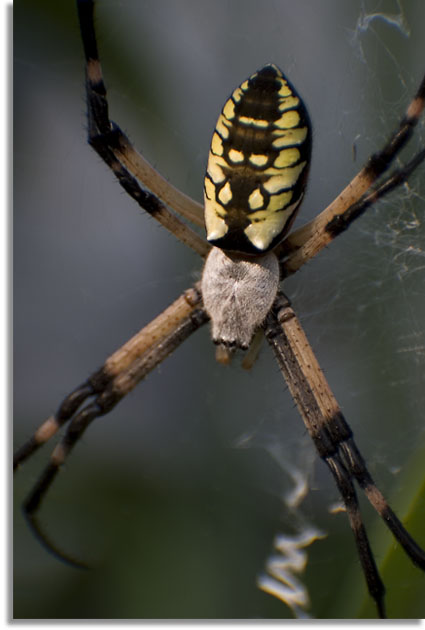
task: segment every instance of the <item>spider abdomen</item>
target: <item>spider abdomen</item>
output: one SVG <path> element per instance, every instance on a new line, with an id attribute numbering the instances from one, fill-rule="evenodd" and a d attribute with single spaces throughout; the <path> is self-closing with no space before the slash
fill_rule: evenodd
<path id="1" fill-rule="evenodd" d="M 213 135 L 204 186 L 205 220 L 208 241 L 220 248 L 243 253 L 260 254 L 270 250 L 277 245 L 290 228 L 303 196 L 309 165 L 311 149 L 311 132 L 308 114 L 302 101 L 292 86 L 277 67 L 270 64 L 258 71 L 236 89 L 224 106 Z"/>
<path id="2" fill-rule="evenodd" d="M 251 259 L 247 259 L 235 256 L 218 248 L 213 247 L 208 255 L 204 268 L 202 279 L 202 291 L 204 306 L 212 321 L 212 335 L 214 343 L 233 348 L 248 349 L 255 332 L 263 323 L 274 302 L 277 293 L 279 281 L 279 264 L 276 256 L 272 252 Z"/>

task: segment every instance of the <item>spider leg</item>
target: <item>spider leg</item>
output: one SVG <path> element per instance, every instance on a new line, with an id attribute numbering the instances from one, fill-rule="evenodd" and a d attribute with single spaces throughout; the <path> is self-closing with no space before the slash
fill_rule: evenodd
<path id="1" fill-rule="evenodd" d="M 354 442 L 351 429 L 345 420 L 324 376 L 298 320 L 286 297 L 280 294 L 266 321 L 265 334 L 276 355 L 279 365 L 309 433 L 321 458 L 326 462 L 334 477 L 343 499 L 355 538 L 364 573 L 370 594 L 375 600 L 380 616 L 385 615 L 383 602 L 384 590 L 366 534 L 352 481 L 355 478 L 371 503 L 410 557 L 419 567 L 425 569 L 425 553 L 410 536 L 392 510 L 374 483 Z"/>
<path id="2" fill-rule="evenodd" d="M 384 147 L 370 158 L 366 164 L 347 186 L 326 209 L 305 225 L 289 234 L 287 238 L 275 249 L 275 253 L 282 262 L 283 277 L 291 275 L 328 245 L 336 235 L 345 229 L 373 203 L 379 198 L 406 180 L 410 175 L 424 159 L 424 150 L 420 151 L 405 167 L 395 171 L 380 185 L 369 196 L 365 194 L 390 166 L 395 158 L 411 137 L 425 107 L 425 75 L 417 92 L 399 126 Z"/>
<path id="3" fill-rule="evenodd" d="M 52 452 L 49 463 L 45 468 L 28 496 L 24 502 L 23 507 L 23 511 L 26 519 L 32 531 L 44 547 L 57 558 L 72 566 L 79 568 L 87 568 L 86 564 L 62 552 L 49 538 L 43 531 L 37 519 L 37 513 L 43 499 L 54 480 L 61 466 L 77 441 L 90 423 L 97 417 L 105 413 L 97 402 L 85 406 L 70 423 L 67 430 L 66 434 Z"/>
<path id="4" fill-rule="evenodd" d="M 64 399 L 55 415 L 51 416 L 38 428 L 30 439 L 20 448 L 15 452 L 13 466 L 14 470 L 40 447 L 45 443 L 73 416 L 84 401 L 88 398 L 102 393 L 108 385 L 141 357 L 169 335 L 176 332 L 182 323 L 198 316 L 201 308 L 201 297 L 199 283 L 192 288 L 187 290 L 172 304 L 109 357 L 103 366 L 72 392 Z"/>
<path id="5" fill-rule="evenodd" d="M 334 238 L 345 230 L 372 205 L 385 195 L 404 183 L 405 183 L 410 175 L 425 158 L 425 149 L 419 152 L 402 168 L 394 170 L 387 178 L 380 182 L 378 187 L 365 195 L 356 203 L 351 206 L 346 212 L 335 215 L 326 226 L 326 231 Z"/>
<path id="6" fill-rule="evenodd" d="M 416 542 L 407 531 L 391 508 L 379 489 L 376 486 L 366 466 L 365 462 L 354 441 L 350 439 L 340 445 L 345 457 L 345 461 L 349 462 L 349 469 L 365 493 L 369 501 L 381 517 L 396 539 L 401 545 L 406 553 L 417 566 L 425 571 L 425 552 Z"/>
<path id="7" fill-rule="evenodd" d="M 321 371 L 320 378 L 323 382 L 320 389 L 318 380 L 315 384 L 317 390 L 324 399 L 322 414 L 325 410 L 325 404 L 329 413 L 328 420 L 324 420 L 327 416 L 323 414 L 323 419 L 319 425 L 318 431 L 326 430 L 333 445 L 337 447 L 347 469 L 352 477 L 354 477 L 365 493 L 368 500 L 383 520 L 407 554 L 418 567 L 425 571 L 425 552 L 409 534 L 391 508 L 383 495 L 376 485 L 366 466 L 365 462 L 353 438 L 353 434 L 340 409 Z M 315 358 L 310 348 L 312 358 L 307 358 L 308 350 L 306 347 L 305 354 L 302 358 L 309 361 L 309 367 L 314 365 Z M 296 335 L 301 337 L 299 328 Z M 317 373 L 318 363 L 314 371 Z M 311 383 L 311 375 L 307 378 Z"/>
<path id="8" fill-rule="evenodd" d="M 69 421 L 65 434 L 53 451 L 49 462 L 27 498 L 23 507 L 26 518 L 37 537 L 48 550 L 60 559 L 74 566 L 86 566 L 58 549 L 43 532 L 38 521 L 37 515 L 42 501 L 62 465 L 85 430 L 93 420 L 108 413 L 149 373 L 180 345 L 186 339 L 201 326 L 208 321 L 208 317 L 202 306 L 202 299 L 199 289 L 196 285 L 181 296 L 167 309 L 106 360 L 103 367 L 92 375 L 85 383 L 67 397 L 60 406 L 58 414 L 43 423 L 33 436 L 17 453 L 14 460 L 14 468 L 57 432 L 60 426 Z M 94 398 L 78 412 L 78 408 L 89 396 Z"/>
<path id="9" fill-rule="evenodd" d="M 369 591 L 377 606 L 378 612 L 380 618 L 386 618 L 385 607 L 385 587 L 380 576 L 370 545 L 366 530 L 362 520 L 358 498 L 350 474 L 339 457 L 335 455 L 324 457 L 324 460 L 328 466 L 335 480 L 343 500 L 354 536 L 356 545 Z"/>
<path id="10" fill-rule="evenodd" d="M 13 462 L 13 470 L 15 471 L 21 463 L 27 459 L 41 446 L 53 437 L 61 427 L 65 423 L 71 418 L 86 398 L 94 394 L 91 384 L 87 381 L 70 393 L 63 401 L 55 415 L 50 416 L 35 432 L 27 442 L 14 453 Z"/>
<path id="11" fill-rule="evenodd" d="M 169 206 L 184 216 L 203 226 L 203 210 L 202 206 L 174 188 L 153 169 L 149 164 L 132 146 L 129 140 L 117 125 L 109 119 L 107 96 L 97 46 L 93 19 L 94 15 L 94 0 L 78 0 L 77 5 L 86 60 L 86 87 L 88 111 L 88 142 L 111 169 L 126 192 L 146 211 L 183 242 L 204 258 L 211 247 L 207 242 L 169 210 Z M 149 190 L 142 189 L 136 178 L 149 182 Z"/>

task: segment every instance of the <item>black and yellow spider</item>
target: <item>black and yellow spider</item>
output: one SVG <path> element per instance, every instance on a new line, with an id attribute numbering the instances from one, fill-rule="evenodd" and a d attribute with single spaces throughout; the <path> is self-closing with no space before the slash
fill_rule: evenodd
<path id="1" fill-rule="evenodd" d="M 283 239 L 303 193 L 302 180 L 308 169 L 309 124 L 299 99 L 275 67 L 267 66 L 239 88 L 224 108 L 218 127 L 221 141 L 229 141 L 240 133 L 244 125 L 252 136 L 251 140 L 223 149 L 213 143 L 207 199 L 219 205 L 211 208 L 212 225 L 209 238 L 217 242 L 229 232 L 235 232 L 237 241 L 241 233 L 238 216 L 233 225 L 226 221 L 236 189 L 232 189 L 232 171 L 240 164 L 265 175 L 267 181 L 257 182 L 246 194 L 240 189 L 246 175 L 237 180 L 238 195 L 253 213 L 266 212 L 244 227 L 244 244 L 230 242 L 231 251 L 248 250 L 248 261 L 272 247 L 279 257 L 282 279 L 295 272 L 382 195 L 403 182 L 425 156 L 422 150 L 400 170 L 394 169 L 388 178 L 384 176 L 371 192 L 370 187 L 386 170 L 394 157 L 409 137 L 422 110 L 425 86 L 423 82 L 402 124 L 383 151 L 373 157 L 340 197 L 314 221 Z M 254 324 L 252 333 L 264 323 L 266 336 L 274 349 L 281 368 L 320 454 L 332 471 L 345 501 L 349 517 L 355 533 L 369 588 L 377 603 L 380 614 L 384 617 L 383 588 L 372 558 L 361 522 L 352 482 L 355 478 L 417 564 L 424 566 L 424 554 L 407 535 L 374 486 L 351 438 L 351 434 L 323 377 L 286 298 L 273 292 L 263 314 Z M 16 463 L 20 463 L 56 432 L 58 426 L 76 416 L 26 503 L 25 510 L 32 526 L 46 544 L 62 558 L 68 557 L 55 548 L 40 531 L 36 515 L 39 503 L 65 457 L 88 424 L 95 418 L 106 413 L 189 335 L 207 320 L 198 283 L 109 359 L 101 369 L 64 401 L 58 413 L 43 424 L 33 437 L 17 454 Z M 92 145 L 114 171 L 123 187 L 150 213 L 203 257 L 207 254 L 209 247 L 204 240 L 177 219 L 164 205 L 200 225 L 202 220 L 200 206 L 182 195 L 154 173 L 133 148 L 126 137 L 106 116 L 104 95 L 91 18 L 92 2 L 79 2 L 88 63 L 89 134 Z M 272 235 L 261 228 L 252 239 L 252 228 L 267 221 L 275 195 L 289 212 Z M 226 362 L 233 347 L 249 345 L 251 334 L 242 339 L 227 332 L 218 333 L 220 359 Z M 279 182 L 280 174 L 269 169 L 291 169 L 298 165 L 299 170 L 283 182 Z M 222 126 L 238 130 L 228 138 L 224 137 Z M 287 131 L 293 129 L 299 130 L 299 138 L 289 140 Z M 273 261 L 266 269 L 276 276 L 278 266 Z M 149 193 L 139 187 L 132 174 L 149 188 Z M 294 122 L 286 122 L 286 110 L 298 119 Z M 259 102 L 269 101 L 268 112 L 260 109 Z M 247 99 L 253 103 L 254 110 L 245 110 Z M 280 216 L 282 208 L 277 205 L 271 209 Z M 269 133 L 271 124 L 275 133 L 271 142 Z M 94 399 L 85 407 L 85 400 L 94 394 Z M 215 217 L 219 218 L 218 234 L 211 234 L 218 224 Z M 270 145 L 274 142 L 274 153 L 270 159 Z M 218 302 L 217 294 L 213 292 L 212 304 Z M 300 148 L 299 155 L 293 155 L 296 145 Z M 246 155 L 246 146 L 255 147 Z M 81 404 L 83 412 L 76 412 Z"/>

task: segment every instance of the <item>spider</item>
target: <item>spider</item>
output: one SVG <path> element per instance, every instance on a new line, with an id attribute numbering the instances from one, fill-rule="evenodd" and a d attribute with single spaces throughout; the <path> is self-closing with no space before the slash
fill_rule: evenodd
<path id="1" fill-rule="evenodd" d="M 264 331 L 319 454 L 331 470 L 347 509 L 369 590 L 377 605 L 379 616 L 385 617 L 384 590 L 362 522 L 353 481 L 357 482 L 407 553 L 418 566 L 425 569 L 425 556 L 400 523 L 372 481 L 341 412 L 322 374 L 289 301 L 280 291 L 278 281 L 294 273 L 382 196 L 404 182 L 425 156 L 422 150 L 401 169 L 396 169 L 388 176 L 383 175 L 410 136 L 423 108 L 425 95 L 424 79 L 402 122 L 382 151 L 374 155 L 349 185 L 326 210 L 308 225 L 288 235 L 288 230 L 301 201 L 308 167 L 310 130 L 307 113 L 295 90 L 277 68 L 268 66 L 254 75 L 234 91 L 232 100 L 226 102 L 218 124 L 218 135 L 223 142 L 224 127 L 231 129 L 243 124 L 256 137 L 272 124 L 275 131 L 273 161 L 295 159 L 287 155 L 286 129 L 297 129 L 303 138 L 291 142 L 290 148 L 298 147 L 301 155 L 291 164 L 272 165 L 266 147 L 250 152 L 251 160 L 239 146 L 220 148 L 217 138 L 213 141 L 206 187 L 208 240 L 218 245 L 229 234 L 238 242 L 222 243 L 227 249 L 214 248 L 178 218 L 177 213 L 199 226 L 203 223 L 203 208 L 174 189 L 157 174 L 134 149 L 125 135 L 109 118 L 93 24 L 93 2 L 79 2 L 78 6 L 87 61 L 87 92 L 90 143 L 111 168 L 122 186 L 141 206 L 202 257 L 219 256 L 221 268 L 230 261 L 230 275 L 239 274 L 240 265 L 252 266 L 265 275 L 254 279 L 253 285 L 267 286 L 267 291 L 256 298 L 264 307 L 251 323 L 251 331 L 232 328 L 236 317 L 226 318 L 226 313 L 214 313 L 218 288 L 209 289 L 210 274 L 204 273 L 203 291 L 199 283 L 187 291 L 165 311 L 107 360 L 104 366 L 65 399 L 56 414 L 47 420 L 17 453 L 14 462 L 15 468 L 56 433 L 62 424 L 69 423 L 64 438 L 55 449 L 48 465 L 23 506 L 29 523 L 44 544 L 60 558 L 78 564 L 48 540 L 38 524 L 38 508 L 61 465 L 90 422 L 109 411 L 147 374 L 212 316 L 218 360 L 228 363 L 235 348 L 251 346 L 251 337 L 259 338 L 257 331 Z M 273 209 L 272 229 L 265 225 L 268 218 L 257 215 L 258 220 L 241 226 L 226 219 L 232 216 L 230 194 L 236 196 L 229 168 L 237 168 L 240 159 L 253 171 L 266 174 L 269 182 L 256 183 L 244 196 L 250 213 Z M 242 113 L 238 107 L 264 93 L 270 97 L 268 113 Z M 280 174 L 267 170 L 274 168 L 289 169 L 301 163 L 300 172 L 283 186 Z M 283 99 L 294 99 L 287 111 L 296 113 L 302 122 L 291 127 L 285 119 Z M 273 199 L 289 191 L 292 195 L 290 201 L 280 198 L 280 206 L 273 207 Z M 253 310 L 250 303 L 238 315 L 242 321 L 247 310 Z M 211 303 L 204 309 L 202 294 Z"/>

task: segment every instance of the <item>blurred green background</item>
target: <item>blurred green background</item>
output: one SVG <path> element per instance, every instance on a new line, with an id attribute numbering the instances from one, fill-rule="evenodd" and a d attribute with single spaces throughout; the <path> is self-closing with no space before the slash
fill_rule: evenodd
<path id="1" fill-rule="evenodd" d="M 250 374 L 241 370 L 238 359 L 228 370 L 216 365 L 207 327 L 197 333 L 110 414 L 94 423 L 70 458 L 43 506 L 42 520 L 57 545 L 94 565 L 93 571 L 80 571 L 64 566 L 44 551 L 25 526 L 19 507 L 47 459 L 49 446 L 21 469 L 14 482 L 14 618 L 291 618 L 287 606 L 256 588 L 277 532 L 295 533 L 299 523 L 311 523 L 328 534 L 309 548 L 309 563 L 302 579 L 311 597 L 310 615 L 319 618 L 375 617 L 374 607 L 368 601 L 346 516 L 328 512 L 339 496 L 325 466 L 318 460 L 267 346 Z M 424 2 L 337 0 L 247 0 L 115 1 L 100 1 L 97 14 L 98 37 L 113 118 L 162 174 L 200 201 L 209 142 L 221 105 L 236 85 L 267 62 L 279 64 L 306 101 L 314 127 L 313 160 L 308 191 L 298 225 L 326 206 L 397 124 L 424 71 Z M 63 397 L 103 362 L 106 357 L 200 277 L 200 260 L 139 210 L 86 143 L 83 61 L 74 2 L 17 0 L 14 4 L 14 422 L 15 448 L 55 409 Z M 425 188 L 423 167 L 404 190 L 383 201 L 285 286 L 377 482 L 424 546 L 425 293 Z M 398 551 L 373 510 L 362 501 L 379 562 L 384 565 L 389 617 L 425 617 L 424 576 Z M 281 495 L 292 487 L 288 467 L 308 479 L 310 492 L 294 516 L 285 506 Z"/>

